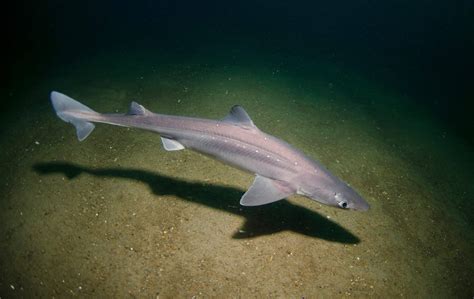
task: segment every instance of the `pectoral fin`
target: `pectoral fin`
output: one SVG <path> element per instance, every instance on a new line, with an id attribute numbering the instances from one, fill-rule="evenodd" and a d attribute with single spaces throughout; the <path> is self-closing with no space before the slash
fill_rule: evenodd
<path id="1" fill-rule="evenodd" d="M 280 200 L 289 196 L 296 192 L 285 183 L 281 181 L 274 180 L 264 177 L 257 175 L 252 186 L 249 189 L 242 197 L 239 203 L 244 206 L 257 206 L 266 204 Z"/>

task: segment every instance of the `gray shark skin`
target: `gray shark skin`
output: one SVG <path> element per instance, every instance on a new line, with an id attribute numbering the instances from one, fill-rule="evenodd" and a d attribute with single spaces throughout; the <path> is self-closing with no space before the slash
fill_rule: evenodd
<path id="1" fill-rule="evenodd" d="M 299 194 L 327 205 L 345 209 L 365 211 L 369 209 L 368 203 L 349 186 L 332 174 L 318 162 L 310 158 L 289 144 L 258 129 L 243 108 L 235 105 L 223 120 L 214 120 L 158 114 L 153 113 L 133 101 L 127 114 L 104 114 L 98 113 L 66 95 L 53 91 L 51 95 L 51 101 L 58 117 L 75 126 L 78 139 L 82 141 L 90 134 L 95 127 L 93 123 L 103 123 L 127 127 L 139 128 L 155 132 L 160 135 L 165 150 L 172 151 L 186 149 L 191 149 L 256 175 L 254 182 L 240 200 L 240 204 L 246 206 L 257 206 L 277 201 L 295 194 Z"/>

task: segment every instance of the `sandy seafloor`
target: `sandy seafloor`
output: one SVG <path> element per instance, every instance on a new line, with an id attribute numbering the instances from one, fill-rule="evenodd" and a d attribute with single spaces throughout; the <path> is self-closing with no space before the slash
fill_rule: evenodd
<path id="1" fill-rule="evenodd" d="M 18 83 L 6 96 L 22 104 L 3 119 L 1 140 L 0 261 L 0 291 L 1 297 L 195 297 L 287 297 L 352 297 L 469 298 L 474 295 L 473 176 L 473 154 L 456 136 L 426 110 L 400 91 L 387 88 L 383 81 L 370 79 L 340 65 L 277 54 L 253 53 L 253 61 L 237 50 L 222 55 L 218 48 L 184 57 L 156 51 L 106 52 L 84 57 L 67 65 L 54 66 L 33 80 Z M 153 112 L 219 119 L 235 104 L 242 104 L 260 129 L 287 141 L 323 163 L 335 174 L 355 187 L 372 206 L 369 212 L 346 211 L 325 206 L 300 196 L 265 206 L 249 208 L 239 207 L 239 199 L 253 180 L 253 176 L 191 151 L 167 152 L 163 150 L 159 136 L 134 129 L 99 125 L 87 140 L 78 143 L 73 128 L 55 117 L 47 93 L 57 90 L 79 100 L 100 112 L 126 112 L 130 101 L 136 100 Z"/>

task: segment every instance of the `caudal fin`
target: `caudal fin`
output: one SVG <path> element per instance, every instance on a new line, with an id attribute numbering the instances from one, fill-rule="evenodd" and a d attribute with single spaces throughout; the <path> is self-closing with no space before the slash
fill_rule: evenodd
<path id="1" fill-rule="evenodd" d="M 53 91 L 50 96 L 52 104 L 58 117 L 64 121 L 72 124 L 75 126 L 78 139 L 82 141 L 88 137 L 95 127 L 93 123 L 83 118 L 80 113 L 91 113 L 95 114 L 97 113 L 88 107 L 69 97 L 59 92 Z"/>

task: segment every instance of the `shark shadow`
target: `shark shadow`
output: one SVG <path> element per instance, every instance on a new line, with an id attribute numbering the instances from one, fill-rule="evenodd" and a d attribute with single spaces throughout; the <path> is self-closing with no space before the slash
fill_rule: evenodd
<path id="1" fill-rule="evenodd" d="M 72 180 L 83 173 L 99 177 L 110 177 L 121 178 L 143 182 L 149 185 L 154 194 L 161 195 L 173 195 L 185 200 L 190 201 L 238 215 L 246 219 L 244 225 L 232 237 L 236 239 L 249 238 L 276 233 L 288 230 L 311 237 L 347 244 L 355 244 L 360 242 L 359 238 L 338 224 L 324 217 L 313 211 L 285 200 L 263 206 L 249 207 L 239 206 L 239 200 L 242 195 L 242 190 L 226 186 L 218 186 L 204 183 L 187 181 L 157 174 L 149 171 L 129 168 L 105 168 L 99 169 L 84 167 L 75 164 L 63 162 L 51 162 L 47 163 L 40 163 L 33 165 L 33 170 L 42 175 L 60 173 Z"/>

